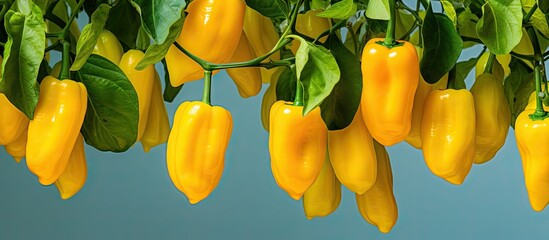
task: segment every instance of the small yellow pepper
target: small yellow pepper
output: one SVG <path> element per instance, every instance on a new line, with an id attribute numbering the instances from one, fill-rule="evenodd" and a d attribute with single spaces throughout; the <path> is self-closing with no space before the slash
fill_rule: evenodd
<path id="1" fill-rule="evenodd" d="M 14 141 L 4 146 L 7 153 L 11 155 L 18 164 L 26 154 L 26 150 L 28 131 L 28 123 L 27 126 L 22 134 Z"/>
<path id="2" fill-rule="evenodd" d="M 161 86 L 160 79 L 158 74 L 155 69 L 155 75 L 149 109 L 148 114 L 148 118 L 146 127 L 140 141 L 142 145 L 145 152 L 149 152 L 151 148 L 166 142 L 168 139 L 170 131 L 170 125 L 167 111 L 164 103 Z"/>
<path id="3" fill-rule="evenodd" d="M 320 174 L 314 183 L 303 195 L 303 206 L 306 217 L 310 220 L 315 217 L 322 217 L 327 216 L 337 209 L 341 200 L 341 185 L 337 178 L 331 165 L 328 154 L 326 154 L 326 160 L 325 160 Z"/>
<path id="4" fill-rule="evenodd" d="M 68 164 L 66 168 L 62 174 L 55 183 L 55 187 L 56 186 L 62 199 L 65 200 L 70 198 L 79 192 L 84 185 L 86 181 L 87 177 L 87 169 L 85 153 L 84 146 L 84 141 L 82 135 L 80 134 L 77 139 L 73 149 L 72 150 L 69 159 Z"/>
<path id="5" fill-rule="evenodd" d="M 102 56 L 106 58 L 112 62 L 118 65 L 121 59 L 124 52 L 122 47 L 118 39 L 113 33 L 108 30 L 104 29 L 101 33 L 92 53 Z"/>
<path id="6" fill-rule="evenodd" d="M 24 132 L 29 122 L 29 120 L 24 113 L 23 113 L 12 104 L 7 98 L 4 94 L 0 93 L 0 145 L 4 145 L 9 144 L 17 140 Z"/>
<path id="7" fill-rule="evenodd" d="M 236 85 L 239 93 L 241 97 L 246 98 L 257 95 L 260 91 L 262 86 L 261 77 L 261 73 L 260 69 L 256 67 L 251 68 L 230 68 L 226 70 L 228 75 L 229 75 Z M 242 62 L 254 59 L 256 56 L 251 48 L 247 36 L 243 31 L 238 46 L 231 59 L 230 62 Z"/>

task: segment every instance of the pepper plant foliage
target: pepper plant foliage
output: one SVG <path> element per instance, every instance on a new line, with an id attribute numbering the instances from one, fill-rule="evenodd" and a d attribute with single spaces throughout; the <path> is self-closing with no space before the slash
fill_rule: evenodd
<path id="1" fill-rule="evenodd" d="M 42 78 L 50 73 L 53 63 L 48 63 L 48 51 L 63 51 L 62 44 L 69 43 L 68 53 L 71 78 L 83 82 L 89 90 L 89 109 L 82 130 L 87 143 L 100 150 L 118 152 L 127 150 L 135 142 L 138 117 L 136 94 L 128 79 L 120 69 L 92 53 L 102 29 L 110 30 L 122 43 L 124 50 L 139 48 L 146 54 L 136 68 L 141 70 L 152 64 L 165 64 L 164 56 L 182 32 L 187 7 L 191 1 L 170 0 L 7 0 L 0 2 L 2 9 L 0 13 L 0 48 L 3 57 L 0 91 L 29 118 L 33 118 L 39 95 L 39 84 Z M 297 92 L 302 94 L 305 115 L 319 105 L 326 125 L 331 130 L 342 129 L 350 124 L 359 105 L 362 86 L 360 59 L 362 49 L 370 38 L 384 35 L 390 15 L 389 0 L 247 0 L 246 5 L 272 20 L 286 46 L 277 48 L 283 58 L 277 62 L 265 62 L 257 66 L 279 69 L 278 85 L 274 86 L 278 99 L 293 101 Z M 529 62 L 546 56 L 545 51 L 549 45 L 548 0 L 478 0 L 402 1 L 397 2 L 395 38 L 409 41 L 423 49 L 423 57 L 420 63 L 420 72 L 425 81 L 434 83 L 449 72 L 452 86 L 464 86 L 464 80 L 479 58 L 457 62 L 462 50 L 477 45 L 485 46 L 485 50 L 501 55 L 511 54 L 510 72 L 503 83 L 513 117 L 517 116 L 527 103 L 528 94 L 533 90 L 533 65 Z M 332 27 L 319 36 L 308 36 L 296 30 L 294 13 L 302 13 L 311 9 L 321 9 L 316 17 L 330 19 Z M 80 34 L 75 33 L 71 17 L 74 12 L 89 20 Z M 166 84 L 165 100 L 172 101 L 181 89 Z M 292 40 L 301 42 L 299 50 L 295 54 L 288 50 Z M 537 47 L 533 44 L 539 44 L 540 52 L 534 52 Z M 295 91 L 298 85 L 304 91 Z M 166 83 L 170 76 L 166 73 Z"/>

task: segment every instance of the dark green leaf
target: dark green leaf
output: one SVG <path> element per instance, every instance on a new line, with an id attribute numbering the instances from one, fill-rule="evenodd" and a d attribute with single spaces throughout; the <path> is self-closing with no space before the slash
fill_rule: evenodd
<path id="1" fill-rule="evenodd" d="M 468 75 L 474 67 L 475 67 L 478 60 L 477 58 L 472 58 L 470 59 L 462 62 L 458 62 L 456 66 L 456 75 L 454 81 L 454 87 L 455 85 L 457 89 L 465 89 L 466 87 L 465 80 Z"/>
<path id="2" fill-rule="evenodd" d="M 177 0 L 132 0 L 132 3 L 140 14 L 143 25 L 143 28 L 148 35 L 153 39 L 156 44 L 163 44 L 168 36 L 170 28 L 177 20 L 181 18 L 181 14 L 186 4 L 185 1 Z"/>
<path id="3" fill-rule="evenodd" d="M 346 19 L 352 16 L 356 13 L 357 9 L 357 5 L 352 1 L 354 0 L 343 0 L 341 1 L 336 3 L 330 6 L 324 11 L 321 12 L 317 14 L 317 16 L 327 18 L 342 19 Z"/>
<path id="4" fill-rule="evenodd" d="M 329 130 L 339 130 L 348 126 L 352 121 L 360 104 L 362 87 L 362 76 L 360 63 L 355 55 L 346 48 L 341 42 L 336 35 L 330 35 L 327 41 L 330 50 L 334 56 L 341 72 L 341 75 L 339 80 L 328 97 L 324 100 L 320 106 L 321 110 L 321 114 L 326 125 Z"/>
<path id="5" fill-rule="evenodd" d="M 184 20 L 183 16 L 171 26 L 169 34 L 165 42 L 161 44 L 153 44 L 146 49 L 145 55 L 141 61 L 140 61 L 136 67 L 137 70 L 143 70 L 148 66 L 156 63 L 163 59 L 167 53 L 170 47 L 176 40 L 179 36 L 181 32 Z"/>
<path id="6" fill-rule="evenodd" d="M 523 19 L 521 2 L 516 0 L 487 0 L 482 8 L 483 14 L 476 26 L 477 33 L 480 39 L 488 48 L 492 52 L 496 54 L 509 54 L 515 46 L 519 43 L 522 35 L 522 17 Z"/>
<path id="7" fill-rule="evenodd" d="M 184 84 L 181 85 L 177 87 L 173 87 L 171 84 L 167 67 L 166 63 L 163 59 L 162 64 L 164 68 L 165 75 L 164 79 L 165 85 L 165 87 L 163 95 L 164 100 L 171 103 L 179 93 L 184 85 Z"/>
<path id="8" fill-rule="evenodd" d="M 524 110 L 528 102 L 529 96 L 535 89 L 534 81 L 534 77 L 532 69 L 528 66 L 521 60 L 513 58 L 510 64 L 511 72 L 509 76 L 505 80 L 504 85 L 504 89 L 507 100 L 508 101 L 512 119 L 511 120 L 511 125 L 514 129 L 514 124 L 516 119 L 520 113 Z"/>
<path id="9" fill-rule="evenodd" d="M 431 84 L 435 83 L 438 81 L 453 68 L 461 53 L 463 43 L 452 22 L 446 15 L 438 13 L 434 13 L 431 6 L 429 6 L 424 20 L 422 32 L 424 44 L 424 55 L 420 63 L 420 71 L 425 81 Z"/>
<path id="10" fill-rule="evenodd" d="M 85 64 L 87 59 L 91 55 L 99 37 L 101 32 L 105 25 L 106 21 L 109 16 L 109 11 L 111 7 L 105 4 L 101 4 L 97 9 L 92 15 L 91 19 L 91 23 L 87 24 L 83 29 L 80 38 L 78 39 L 76 51 L 76 57 L 70 69 L 72 71 L 77 71 Z"/>
<path id="11" fill-rule="evenodd" d="M 87 143 L 99 150 L 103 151 L 122 152 L 127 150 L 136 142 L 138 125 L 138 97 L 131 83 L 126 76 L 118 66 L 107 59 L 98 55 L 92 54 L 77 73 L 78 77 L 86 87 L 88 92 L 88 106 L 83 126 L 81 131 Z"/>
<path id="12" fill-rule="evenodd" d="M 117 5 L 112 8 L 109 14 L 109 17 L 106 23 L 106 28 L 116 35 L 120 42 L 127 47 L 124 49 L 135 49 L 135 45 L 139 29 L 141 27 L 141 23 L 139 14 L 135 8 L 131 5 L 130 0 L 119 0 Z"/>
<path id="13" fill-rule="evenodd" d="M 8 35 L 8 39 L 4 47 L 4 57 L 2 65 L 2 79 L 0 79 L 0 92 L 4 93 L 9 100 L 30 119 L 33 119 L 35 110 L 39 96 L 39 88 L 37 80 L 41 63 L 43 58 L 46 39 L 45 36 L 45 25 L 40 8 L 32 3 L 30 0 L 22 0 L 17 3 L 16 9 L 19 11 L 10 10 L 6 13 L 4 22 L 6 31 Z"/>
<path id="14" fill-rule="evenodd" d="M 282 100 L 286 101 L 293 102 L 295 98 L 296 90 L 297 78 L 294 71 L 295 71 L 295 65 L 291 67 L 293 68 L 286 68 L 280 75 L 277 82 L 276 83 L 276 99 L 278 100 Z"/>
<path id="15" fill-rule="evenodd" d="M 271 0 L 267 1 L 263 0 L 247 0 L 246 3 L 248 6 L 257 11 L 263 15 L 267 17 L 276 19 L 287 18 L 288 14 L 289 11 L 288 6 L 284 0 Z"/>
<path id="16" fill-rule="evenodd" d="M 336 83 L 339 81 L 340 75 L 340 71 L 336 61 L 330 51 L 325 48 L 300 39 L 301 43 L 296 56 L 296 74 L 303 87 L 303 115 L 307 114 L 315 108 L 319 106 L 322 102 L 331 92 Z"/>
<path id="17" fill-rule="evenodd" d="M 538 6 L 541 11 L 546 14 L 549 13 L 549 0 L 537 0 Z"/>

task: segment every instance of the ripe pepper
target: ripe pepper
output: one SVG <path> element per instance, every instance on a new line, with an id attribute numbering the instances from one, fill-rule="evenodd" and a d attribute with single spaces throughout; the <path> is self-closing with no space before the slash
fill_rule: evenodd
<path id="1" fill-rule="evenodd" d="M 26 154 L 26 150 L 28 127 L 28 123 L 25 129 L 21 135 L 14 141 L 4 146 L 7 153 L 11 155 L 18 164 Z"/>
<path id="2" fill-rule="evenodd" d="M 268 132 L 269 132 L 270 115 L 270 111 L 273 104 L 277 101 L 276 90 L 276 86 L 278 79 L 279 78 L 273 78 L 270 85 L 269 86 L 265 92 L 262 99 L 261 112 L 261 119 L 263 128 Z"/>
<path id="3" fill-rule="evenodd" d="M 403 45 L 387 48 L 377 42 L 383 42 L 383 38 L 372 38 L 363 49 L 362 62 L 363 88 L 361 101 L 364 120 L 373 138 L 383 145 L 390 146 L 395 144 L 403 140 L 408 136 L 411 126 L 412 109 L 414 101 L 414 97 L 419 79 L 419 62 L 415 47 L 408 42 L 402 41 L 397 41 Z"/>
<path id="4" fill-rule="evenodd" d="M 55 182 L 63 172 L 68 164 L 70 153 L 75 143 L 81 128 L 87 108 L 87 93 L 86 88 L 82 83 L 71 80 L 59 80 L 51 76 L 46 76 L 40 84 L 40 94 L 37 106 L 35 112 L 34 119 L 30 121 L 28 129 L 28 138 L 26 150 L 26 162 L 29 169 L 33 174 L 37 175 L 41 184 L 45 185 L 49 185 Z"/>
<path id="5" fill-rule="evenodd" d="M 145 54 L 139 50 L 132 49 L 126 52 L 122 57 L 119 64 L 120 69 L 124 72 L 132 84 L 138 96 L 139 114 L 138 131 L 137 142 L 141 139 L 147 125 L 148 115 L 155 78 L 155 72 L 154 65 L 149 65 L 146 69 L 139 71 L 135 69 L 136 65 L 141 61 Z"/>
<path id="6" fill-rule="evenodd" d="M 85 153 L 84 148 L 84 142 L 83 138 L 80 133 L 70 154 L 68 164 L 61 176 L 56 180 L 55 185 L 59 191 L 60 197 L 64 200 L 69 199 L 81 190 L 84 185 L 86 181 L 87 175 L 87 169 Z"/>
<path id="7" fill-rule="evenodd" d="M 290 195 L 294 200 L 299 200 L 306 190 L 314 183 L 321 171 L 326 152 L 327 129 L 321 117 L 319 107 L 313 110 L 305 116 L 302 115 L 303 106 L 293 106 L 291 102 L 278 101 L 271 106 L 270 117 L 270 122 L 269 149 L 271 160 L 271 167 L 273 175 L 278 185 Z"/>
<path id="8" fill-rule="evenodd" d="M 167 142 L 169 136 L 170 130 L 170 125 L 166 107 L 164 103 L 161 86 L 159 74 L 154 70 L 155 75 L 152 92 L 148 114 L 147 119 L 147 124 L 145 128 L 144 132 L 140 140 L 141 143 L 145 152 L 149 152 L 151 148 L 161 144 Z"/>
<path id="9" fill-rule="evenodd" d="M 329 156 L 326 153 L 326 160 L 325 160 L 320 174 L 314 183 L 303 195 L 303 206 L 306 217 L 310 220 L 315 217 L 322 217 L 327 216 L 337 209 L 341 200 L 341 185 L 337 178 L 331 165 Z"/>
<path id="10" fill-rule="evenodd" d="M 119 64 L 120 61 L 124 52 L 122 46 L 117 38 L 113 33 L 108 30 L 104 29 L 101 33 L 92 53 L 102 56 L 106 58 L 115 64 Z"/>
<path id="11" fill-rule="evenodd" d="M 494 157 L 497 152 L 504 144 L 507 137 L 509 127 L 511 119 L 511 114 L 504 91 L 501 79 L 498 79 L 495 75 L 488 73 L 484 73 L 477 77 L 477 78 L 470 91 L 473 95 L 475 107 L 476 125 L 476 142 L 474 163 L 479 164 L 487 162 Z"/>
<path id="12" fill-rule="evenodd" d="M 393 179 L 390 160 L 384 146 L 374 141 L 374 145 L 377 161 L 377 170 L 378 176 L 375 183 L 372 188 L 362 195 L 358 194 L 355 194 L 358 209 L 363 218 L 369 223 L 377 226 L 378 230 L 383 233 L 388 233 L 396 223 L 398 216 L 398 210 L 393 191 Z"/>
<path id="13" fill-rule="evenodd" d="M 11 143 L 17 140 L 24 132 L 30 120 L 18 109 L 11 103 L 3 93 L 0 93 L 0 145 L 6 145 Z"/>
<path id="14" fill-rule="evenodd" d="M 225 152 L 228 145 L 232 130 L 232 119 L 230 113 L 222 107 L 216 106 L 211 106 L 202 102 L 183 102 L 178 108 L 175 114 L 173 126 L 167 144 L 167 165 L 170 178 L 176 187 L 188 197 L 190 204 L 195 204 L 204 199 L 212 192 L 219 182 L 224 168 L 224 164 Z"/>
<path id="15" fill-rule="evenodd" d="M 307 36 L 312 38 L 316 38 L 325 31 L 331 28 L 331 22 L 329 18 L 322 18 L 315 15 L 319 13 L 323 10 L 318 9 L 316 10 L 310 10 L 303 14 L 298 14 L 296 21 L 295 27 L 296 31 Z M 300 44 L 300 40 L 293 40 L 290 48 L 293 53 L 296 54 L 299 48 Z M 327 36 L 323 36 L 319 41 L 323 43 L 327 40 Z"/>
<path id="16" fill-rule="evenodd" d="M 341 130 L 333 131 L 328 131 L 328 146 L 331 163 L 339 181 L 345 186 L 355 193 L 362 194 L 372 187 L 375 183 L 377 174 L 376 157 L 372 138 L 362 118 L 362 111 L 359 107 L 351 124 L 347 127 Z"/>
<path id="17" fill-rule="evenodd" d="M 484 73 L 490 54 L 489 52 L 484 52 L 478 60 L 476 64 L 475 71 L 475 77 L 477 78 L 482 74 Z M 504 71 L 504 70 L 503 66 L 499 63 L 500 59 L 499 61 L 500 56 L 503 56 L 500 58 L 504 58 L 505 55 L 496 56 L 496 60 L 493 63 L 492 72 L 495 77 L 501 81 L 503 81 L 504 77 L 508 75 L 508 73 Z M 507 68 L 509 68 L 508 66 L 507 64 Z"/>
<path id="18" fill-rule="evenodd" d="M 466 89 L 457 90 L 451 89 L 445 90 L 436 90 L 431 92 L 428 96 L 425 102 L 424 112 L 422 122 L 421 134 L 423 142 L 423 153 L 425 161 L 430 170 L 436 175 L 454 184 L 461 184 L 465 179 L 471 168 L 475 153 L 475 128 L 476 122 L 473 95 Z"/>
<path id="19" fill-rule="evenodd" d="M 279 39 L 279 34 L 270 18 L 265 17 L 258 12 L 249 7 L 246 7 L 243 29 L 256 56 L 260 56 L 266 54 L 274 48 Z M 274 73 L 278 72 L 276 68 L 271 69 L 261 68 L 262 82 L 265 83 L 270 83 L 273 77 L 279 77 Z M 268 62 L 269 60 L 280 60 L 280 52 L 277 51 L 263 62 Z"/>
<path id="20" fill-rule="evenodd" d="M 546 177 L 549 176 L 549 149 L 541 145 L 549 140 L 549 117 L 542 120 L 533 120 L 528 116 L 534 112 L 535 106 L 535 99 L 534 104 L 530 104 L 517 118 L 515 125 L 515 134 L 517 145 L 522 161 L 525 183 L 531 206 L 534 210 L 540 212 L 546 207 L 549 202 L 549 179 Z M 544 107 L 547 112 L 549 107 Z"/>
<path id="21" fill-rule="evenodd" d="M 236 85 L 239 93 L 241 97 L 246 98 L 257 95 L 260 91 L 262 86 L 261 77 L 261 72 L 259 68 L 255 67 L 253 68 L 230 68 L 226 70 L 228 75 L 230 76 Z M 249 42 L 245 33 L 243 32 L 239 41 L 238 46 L 231 59 L 230 62 L 241 62 L 250 60 L 256 58 L 256 56 L 251 48 Z"/>
<path id="22" fill-rule="evenodd" d="M 185 19 L 182 31 L 177 41 L 181 46 L 196 56 L 209 62 L 216 63 L 227 63 L 231 58 L 238 44 L 242 30 L 246 5 L 244 1 L 240 0 L 195 0 L 189 4 L 187 10 L 188 14 Z M 197 80 L 203 78 L 203 70 L 199 65 L 186 55 L 178 50 L 173 44 L 165 57 L 172 86 L 176 87 L 186 82 Z"/>

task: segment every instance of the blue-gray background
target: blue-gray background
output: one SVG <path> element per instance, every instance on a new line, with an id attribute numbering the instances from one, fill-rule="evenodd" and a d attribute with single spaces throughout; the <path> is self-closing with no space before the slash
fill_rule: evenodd
<path id="1" fill-rule="evenodd" d="M 192 207 L 184 195 L 175 188 L 168 177 L 165 162 L 165 143 L 145 155 L 139 143 L 125 153 L 117 154 L 100 152 L 88 146 L 86 150 L 89 174 L 86 185 L 76 196 L 66 201 L 61 200 L 54 186 L 45 187 L 40 185 L 35 176 L 29 173 L 24 161 L 18 164 L 0 147 L 0 239 L 337 239 L 549 239 L 549 210 L 538 214 L 530 208 L 524 185 L 521 161 L 516 148 L 514 132 L 510 131 L 506 144 L 492 161 L 480 166 L 475 165 L 463 185 L 454 186 L 433 175 L 425 165 L 421 152 L 404 143 L 388 148 L 393 168 L 394 190 L 399 210 L 398 222 L 389 234 L 380 234 L 375 227 L 365 222 L 357 211 L 354 194 L 344 188 L 341 204 L 336 212 L 325 218 L 307 220 L 303 213 L 301 202 L 293 200 L 276 185 L 270 170 L 267 132 L 261 127 L 260 112 L 261 96 L 245 99 L 240 98 L 232 82 L 224 72 L 214 76 L 213 103 L 227 108 L 232 114 L 234 122 L 233 134 L 226 154 L 225 170 L 219 185 L 207 199 Z M 180 101 L 201 99 L 202 81 L 185 84 L 179 97 L 167 107 L 171 120 Z M 476 48 L 463 54 L 462 59 L 477 55 L 480 49 Z"/>

